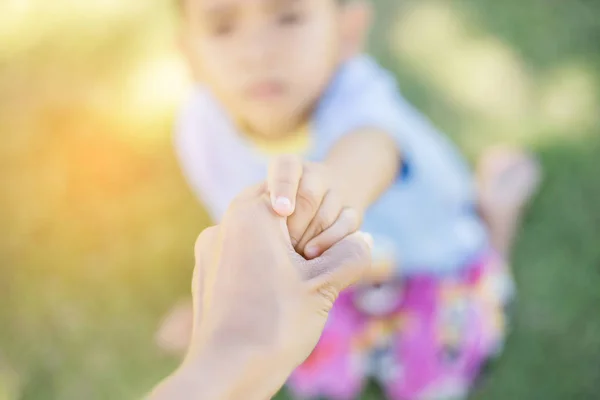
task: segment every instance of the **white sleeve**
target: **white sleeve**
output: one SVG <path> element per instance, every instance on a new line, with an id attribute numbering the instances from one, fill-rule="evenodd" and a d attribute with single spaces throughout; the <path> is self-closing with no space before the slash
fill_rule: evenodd
<path id="1" fill-rule="evenodd" d="M 215 178 L 212 170 L 213 168 L 211 160 L 214 155 L 213 144 L 210 133 L 219 127 L 210 127 L 213 122 L 210 116 L 210 110 L 205 107 L 206 98 L 197 94 L 184 108 L 177 119 L 174 137 L 175 152 L 185 179 L 196 196 L 205 206 L 214 222 L 218 222 L 225 212 L 228 204 L 224 199 L 224 189 Z"/>

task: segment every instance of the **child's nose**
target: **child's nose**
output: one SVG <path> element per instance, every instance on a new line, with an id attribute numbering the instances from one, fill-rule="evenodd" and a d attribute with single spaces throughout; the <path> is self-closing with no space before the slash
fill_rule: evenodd
<path id="1" fill-rule="evenodd" d="M 256 26 L 249 30 L 242 45 L 242 65 L 250 70 L 261 69 L 268 67 L 273 61 L 275 51 L 275 39 L 272 30 L 267 27 L 261 26 Z"/>

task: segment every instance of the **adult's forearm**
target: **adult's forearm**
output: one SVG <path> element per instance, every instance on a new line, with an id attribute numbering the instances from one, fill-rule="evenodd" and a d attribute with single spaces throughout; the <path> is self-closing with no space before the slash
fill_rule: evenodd
<path id="1" fill-rule="evenodd" d="M 255 350 L 238 346 L 237 348 L 212 348 L 208 349 L 187 362 L 155 389 L 148 400 L 243 400 L 267 400 L 274 396 L 285 382 L 291 370 L 282 365 L 277 365 L 274 358 L 267 354 L 260 354 Z"/>
<path id="2" fill-rule="evenodd" d="M 392 137 L 386 133 L 372 130 L 364 130 L 347 135 L 336 144 L 326 159 L 326 163 L 331 171 L 332 177 L 347 204 L 363 212 L 392 184 L 398 171 L 400 162 L 400 153 L 396 144 Z"/>

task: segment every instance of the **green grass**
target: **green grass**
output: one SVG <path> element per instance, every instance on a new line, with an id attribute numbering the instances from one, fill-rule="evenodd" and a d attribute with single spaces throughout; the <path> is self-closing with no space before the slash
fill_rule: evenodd
<path id="1" fill-rule="evenodd" d="M 160 318 L 177 299 L 187 296 L 193 259 L 192 246 L 196 235 L 209 221 L 183 181 L 172 152 L 169 138 L 175 104 L 160 96 L 172 75 L 142 81 L 156 90 L 132 93 L 129 77 L 148 61 L 169 57 L 173 20 L 163 1 L 104 2 L 88 1 L 74 9 L 61 0 L 29 17 L 13 5 L 0 15 L 0 227 L 0 399 L 122 399 L 139 397 L 177 364 L 177 360 L 160 354 L 153 344 L 153 335 Z M 371 51 L 399 76 L 404 93 L 463 147 L 471 158 L 484 146 L 501 138 L 533 147 L 540 158 L 547 178 L 526 219 L 513 258 L 519 290 L 515 327 L 504 355 L 473 397 L 477 399 L 596 399 L 600 372 L 600 186 L 597 161 L 600 155 L 600 18 L 600 2 L 545 0 L 523 2 L 516 0 L 408 1 L 376 0 L 380 18 L 371 38 Z M 8 386 L 16 387 L 17 396 L 4 395 Z M 379 398 L 374 387 L 363 398 Z M 404 27 L 403 36 L 393 33 Z"/>

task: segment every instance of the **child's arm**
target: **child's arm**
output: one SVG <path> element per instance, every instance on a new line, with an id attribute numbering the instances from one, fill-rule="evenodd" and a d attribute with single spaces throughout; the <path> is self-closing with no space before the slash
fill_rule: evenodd
<path id="1" fill-rule="evenodd" d="M 330 172 L 333 184 L 339 192 L 345 206 L 351 207 L 358 211 L 361 217 L 366 210 L 392 183 L 398 173 L 400 162 L 400 155 L 397 144 L 391 136 L 381 131 L 365 129 L 344 136 L 334 145 L 325 162 Z"/>
<path id="2" fill-rule="evenodd" d="M 325 162 L 332 175 L 332 179 L 344 201 L 345 204 L 357 210 L 361 218 L 368 207 L 374 202 L 390 187 L 397 175 L 400 167 L 401 155 L 397 144 L 391 136 L 381 131 L 365 129 L 346 135 L 334 145 Z M 385 259 L 378 259 L 374 253 L 373 264 L 364 280 L 381 283 L 391 277 L 398 260 Z"/>
<path id="3" fill-rule="evenodd" d="M 362 130 L 344 136 L 335 144 L 325 162 L 321 164 L 310 164 L 292 156 L 283 156 L 274 161 L 270 168 L 268 186 L 275 211 L 284 216 L 288 216 L 288 227 L 295 249 L 309 258 L 313 258 L 321 254 L 334 244 L 359 228 L 365 211 L 392 183 L 398 171 L 400 156 L 396 142 L 386 133 L 375 130 Z M 374 280 L 382 280 L 391 273 L 391 263 L 383 263 L 384 269 L 375 264 L 372 271 Z"/>

